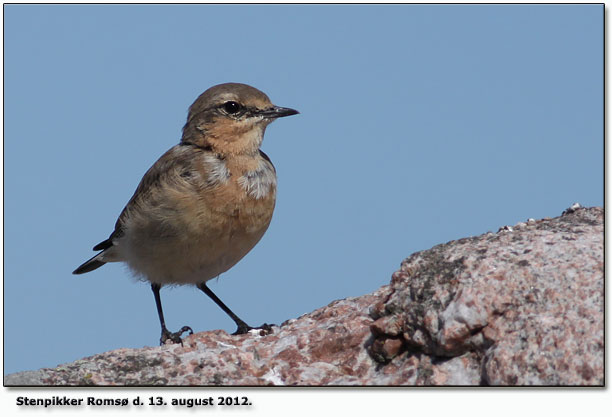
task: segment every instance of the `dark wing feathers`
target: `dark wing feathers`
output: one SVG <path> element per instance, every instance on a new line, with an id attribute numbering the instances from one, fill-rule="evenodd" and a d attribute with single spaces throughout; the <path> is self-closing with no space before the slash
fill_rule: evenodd
<path id="1" fill-rule="evenodd" d="M 112 240 L 115 236 L 115 232 L 113 232 L 108 239 L 99 243 L 95 246 L 93 248 L 94 251 L 98 251 L 107 249 L 113 245 Z"/>
<path id="2" fill-rule="evenodd" d="M 194 156 L 203 152 L 211 151 L 206 148 L 201 148 L 188 143 L 181 143 L 168 150 L 144 175 L 135 192 L 119 216 L 114 229 L 109 238 L 99 243 L 93 247 L 93 251 L 103 251 L 108 249 L 113 246 L 113 240 L 123 236 L 123 221 L 126 215 L 128 208 L 133 204 L 137 197 L 158 184 L 163 181 L 164 177 L 171 169 L 172 165 L 178 165 L 192 168 L 193 164 Z M 97 254 L 76 269 L 72 274 L 80 274 L 93 271 L 106 263 L 95 258 L 101 254 Z M 201 152 L 194 152 L 194 147 L 199 149 Z"/>

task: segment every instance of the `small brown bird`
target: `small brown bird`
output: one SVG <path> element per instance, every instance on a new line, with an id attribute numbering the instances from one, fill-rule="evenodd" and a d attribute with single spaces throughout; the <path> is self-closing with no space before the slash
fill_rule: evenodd
<path id="1" fill-rule="evenodd" d="M 175 343 L 182 343 L 181 336 L 184 332 L 194 333 L 190 327 L 185 326 L 177 332 L 171 332 L 166 328 L 160 297 L 160 288 L 166 284 L 193 284 L 205 293 L 233 319 L 238 328 L 234 334 L 243 334 L 253 329 L 237 316 L 206 286 L 206 282 L 228 270 L 247 254 L 261 238 L 270 224 L 276 200 L 276 171 L 268 156 L 259 149 L 267 126 L 277 118 L 298 114 L 297 110 L 275 106 L 264 93 L 248 85 L 235 83 L 227 83 L 212 87 L 199 96 L 189 109 L 187 120 L 180 143 L 169 150 L 146 172 L 134 194 L 121 213 L 110 237 L 92 249 L 100 252 L 77 268 L 73 274 L 83 274 L 96 269 L 108 262 L 125 262 L 136 276 L 150 282 L 155 299 L 161 327 L 161 345 L 170 340 Z M 270 328 L 265 324 L 260 328 Z"/>

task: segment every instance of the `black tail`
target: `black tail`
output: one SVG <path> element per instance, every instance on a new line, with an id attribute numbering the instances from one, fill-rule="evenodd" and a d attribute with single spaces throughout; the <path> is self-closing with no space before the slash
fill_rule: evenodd
<path id="1" fill-rule="evenodd" d="M 81 265 L 76 269 L 73 272 L 73 274 L 83 274 L 94 270 L 104 265 L 106 262 L 101 261 L 97 259 L 101 253 L 99 253 Z"/>
<path id="2" fill-rule="evenodd" d="M 93 249 L 95 251 L 101 250 L 103 251 L 94 256 L 81 265 L 73 271 L 73 274 L 83 274 L 94 270 L 104 265 L 106 262 L 97 259 L 105 250 L 113 246 L 112 238 L 117 233 L 113 232 L 110 237 L 106 240 L 96 245 Z"/>

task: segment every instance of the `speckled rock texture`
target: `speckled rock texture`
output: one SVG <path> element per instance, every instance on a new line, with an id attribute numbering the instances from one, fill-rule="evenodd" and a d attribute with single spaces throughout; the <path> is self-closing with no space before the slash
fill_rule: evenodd
<path id="1" fill-rule="evenodd" d="M 602 385 L 604 376 L 604 334 L 603 321 L 604 291 L 603 210 L 599 208 L 580 208 L 574 205 L 560 217 L 527 222 L 501 228 L 499 232 L 453 241 L 410 256 L 392 276 L 390 297 L 374 306 L 372 313 L 376 320 L 371 327 L 376 337 L 370 349 L 376 359 L 398 369 L 406 369 L 406 362 L 418 362 L 417 384 L 433 385 L 456 384 L 511 385 Z M 390 341 L 400 342 L 400 349 L 389 349 Z"/>
<path id="2" fill-rule="evenodd" d="M 262 335 L 254 331 L 246 335 L 232 336 L 223 331 L 202 332 L 186 337 L 183 345 L 114 350 L 53 368 L 22 372 L 5 376 L 4 385 L 184 385 L 199 386 L 224 385 L 604 385 L 603 284 L 603 208 L 581 208 L 576 204 L 555 219 L 533 220 L 502 228 L 497 232 L 446 243 L 410 256 L 393 275 L 391 283 L 368 295 L 336 301 L 327 306 L 273 328 L 273 334 Z"/>

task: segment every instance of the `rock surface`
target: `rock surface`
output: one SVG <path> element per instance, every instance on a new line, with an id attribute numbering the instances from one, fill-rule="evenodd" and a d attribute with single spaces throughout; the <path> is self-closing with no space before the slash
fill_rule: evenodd
<path id="1" fill-rule="evenodd" d="M 558 218 L 529 221 L 479 236 L 449 242 L 412 255 L 404 261 L 389 284 L 368 295 L 336 301 L 311 313 L 284 323 L 271 334 L 263 336 L 255 332 L 233 337 L 222 331 L 201 332 L 185 338 L 183 345 L 114 350 L 49 369 L 22 372 L 5 376 L 5 385 L 508 385 L 604 385 L 604 339 L 603 322 L 604 292 L 603 209 L 573 206 Z"/>

